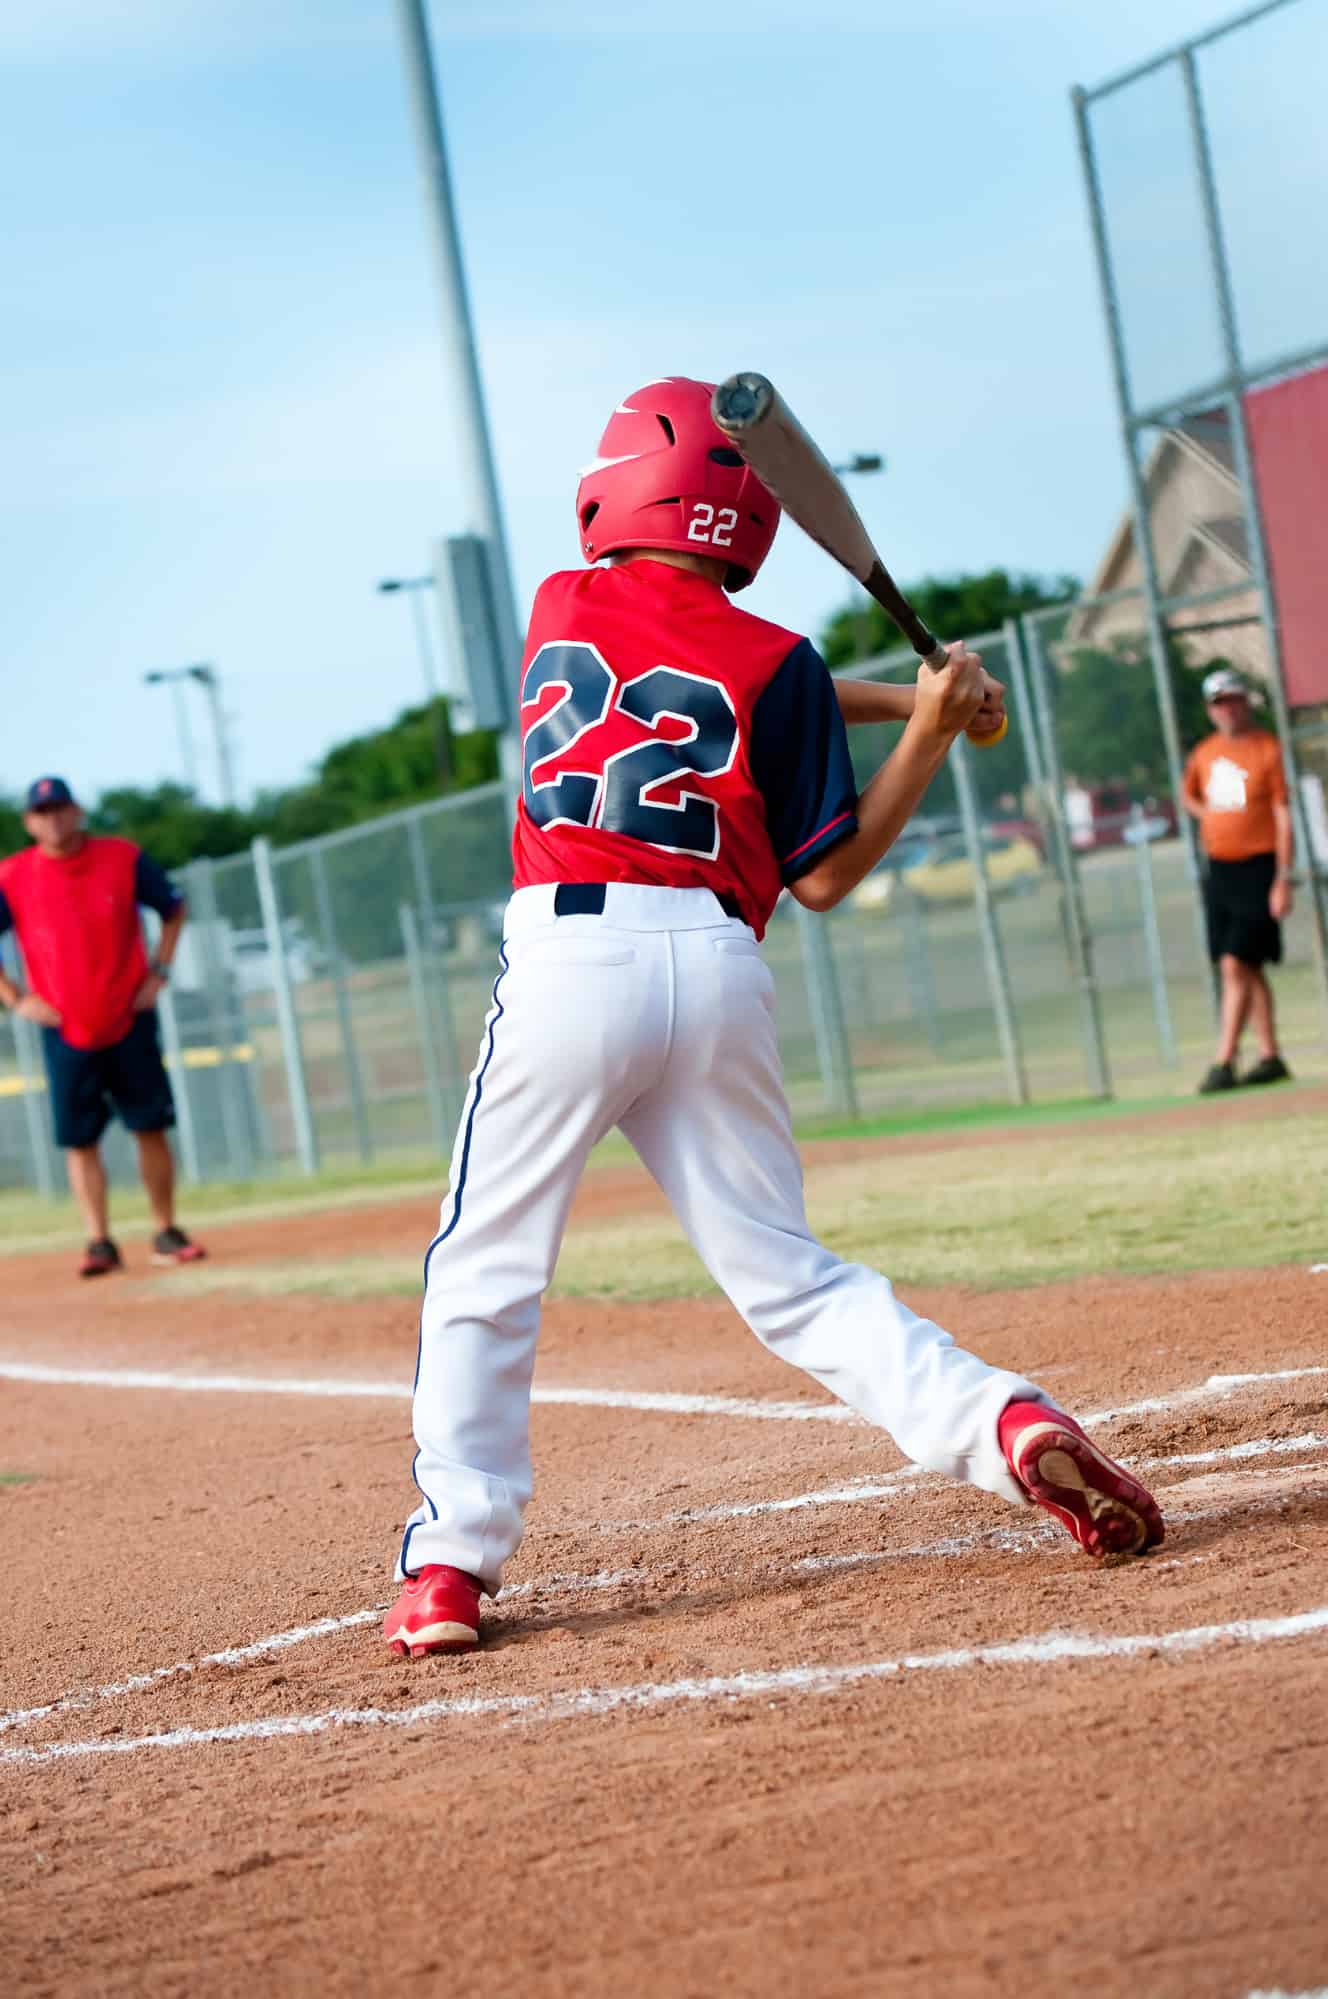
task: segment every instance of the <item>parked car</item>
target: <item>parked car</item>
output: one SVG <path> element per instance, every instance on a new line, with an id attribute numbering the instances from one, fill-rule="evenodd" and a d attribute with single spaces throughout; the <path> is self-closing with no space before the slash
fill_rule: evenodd
<path id="1" fill-rule="evenodd" d="M 256 994 L 271 991 L 275 984 L 275 968 L 265 929 L 233 927 L 228 930 L 225 941 L 229 965 L 239 991 L 245 994 Z M 315 977 L 323 967 L 323 955 L 296 918 L 283 921 L 283 954 L 291 985 L 302 985 Z"/>
<path id="2" fill-rule="evenodd" d="M 866 912 L 888 909 L 901 886 L 923 903 L 939 903 L 971 900 L 976 890 L 974 871 L 961 830 L 920 833 L 910 828 L 877 868 L 849 896 L 851 905 Z M 987 879 L 994 894 L 1029 892 L 1037 887 L 1043 870 L 1039 850 L 1028 838 L 1009 836 L 989 826 L 983 832 Z"/>
<path id="3" fill-rule="evenodd" d="M 910 869 L 925 861 L 935 850 L 939 839 L 954 836 L 959 821 L 937 820 L 932 822 L 915 820 L 901 834 L 876 867 L 849 895 L 850 906 L 867 911 L 878 911 L 888 907 L 900 878 Z"/>
<path id="4" fill-rule="evenodd" d="M 1064 810 L 1072 844 L 1077 851 L 1085 851 L 1124 844 L 1136 804 L 1142 804 L 1149 819 L 1162 819 L 1166 831 L 1157 837 L 1174 836 L 1179 830 L 1175 805 L 1170 797 L 1135 800 L 1127 784 L 1120 781 L 1094 785 L 1068 784 L 1064 794 Z"/>
<path id="5" fill-rule="evenodd" d="M 990 830 L 993 834 L 1010 839 L 1027 841 L 1035 850 L 1041 859 L 1046 860 L 1046 833 L 1044 827 L 1035 819 L 1024 817 L 1011 817 L 990 821 Z"/>
<path id="6" fill-rule="evenodd" d="M 905 871 L 902 878 L 910 892 L 924 902 L 971 901 L 975 891 L 975 874 L 962 834 L 939 840 L 931 854 Z M 985 869 L 991 889 L 994 894 L 1028 892 L 1036 887 L 1043 869 L 1039 852 L 1028 839 L 1007 837 L 990 828 L 983 829 Z"/>

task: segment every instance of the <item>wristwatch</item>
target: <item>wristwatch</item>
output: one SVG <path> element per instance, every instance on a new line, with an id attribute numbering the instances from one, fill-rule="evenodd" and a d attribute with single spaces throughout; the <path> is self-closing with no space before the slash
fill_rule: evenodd
<path id="1" fill-rule="evenodd" d="M 169 983 L 170 977 L 170 966 L 159 959 L 154 958 L 150 963 L 149 968 L 150 973 L 164 983 Z"/>

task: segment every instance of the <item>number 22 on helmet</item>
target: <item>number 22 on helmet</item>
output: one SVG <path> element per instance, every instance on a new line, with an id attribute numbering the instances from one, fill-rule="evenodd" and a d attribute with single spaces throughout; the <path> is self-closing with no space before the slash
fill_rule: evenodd
<path id="1" fill-rule="evenodd" d="M 622 548 L 658 549 L 712 556 L 728 562 L 724 587 L 732 593 L 750 584 L 770 550 L 779 521 L 780 506 L 714 423 L 709 410 L 713 385 L 684 378 L 666 378 L 648 384 L 619 403 L 601 437 L 596 458 L 581 474 L 576 503 L 581 548 L 591 563 Z"/>

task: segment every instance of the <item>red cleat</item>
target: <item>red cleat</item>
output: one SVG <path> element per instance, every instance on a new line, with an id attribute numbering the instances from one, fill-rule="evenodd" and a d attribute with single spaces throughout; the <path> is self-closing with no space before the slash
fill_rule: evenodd
<path id="1" fill-rule="evenodd" d="M 397 1656 L 419 1658 L 435 1652 L 462 1653 L 479 1648 L 481 1586 L 476 1577 L 447 1565 L 427 1565 L 417 1575 L 405 1578 L 400 1595 L 384 1620 L 384 1638 Z"/>
<path id="2" fill-rule="evenodd" d="M 1052 1514 L 1087 1552 L 1096 1557 L 1141 1554 L 1164 1539 L 1165 1529 L 1160 1510 L 1147 1489 L 1092 1444 L 1077 1422 L 1050 1406 L 1029 1402 L 1014 1402 L 1003 1411 L 998 1424 L 999 1443 L 1012 1472 L 1031 1500 Z"/>

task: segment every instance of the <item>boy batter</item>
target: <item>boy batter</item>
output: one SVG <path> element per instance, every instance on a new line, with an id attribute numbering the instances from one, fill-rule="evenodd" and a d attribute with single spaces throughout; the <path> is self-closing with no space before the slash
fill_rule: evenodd
<path id="1" fill-rule="evenodd" d="M 397 1654 L 471 1650 L 479 1641 L 479 1595 L 494 1592 L 518 1542 L 532 1485 L 527 1422 L 541 1298 L 552 1273 L 575 1188 L 592 1146 L 618 1126 L 667 1195 L 705 1265 L 761 1341 L 883 1429 L 918 1463 L 1009 1498 L 1043 1504 L 1091 1554 L 1141 1553 L 1164 1536 L 1157 1504 L 1026 1379 L 988 1366 L 900 1302 L 883 1275 L 839 1260 L 810 1235 L 776 1043 L 772 979 L 757 945 L 782 888 L 818 912 L 835 907 L 897 838 L 960 731 L 1000 720 L 1000 691 L 961 644 L 938 673 L 921 667 L 916 690 L 837 688 L 810 642 L 731 605 L 770 551 L 779 508 L 710 419 L 711 385 L 672 378 L 649 384 L 617 407 L 576 495 L 586 570 L 551 575 L 535 597 L 522 671 L 523 786 L 514 835 L 514 883 L 492 1004 L 454 1151 L 439 1231 L 428 1251 L 413 1417 L 420 1502 L 406 1527 L 385 1637 Z M 907 714 L 901 741 L 859 796 L 849 763 L 844 716 L 855 721 Z"/>

